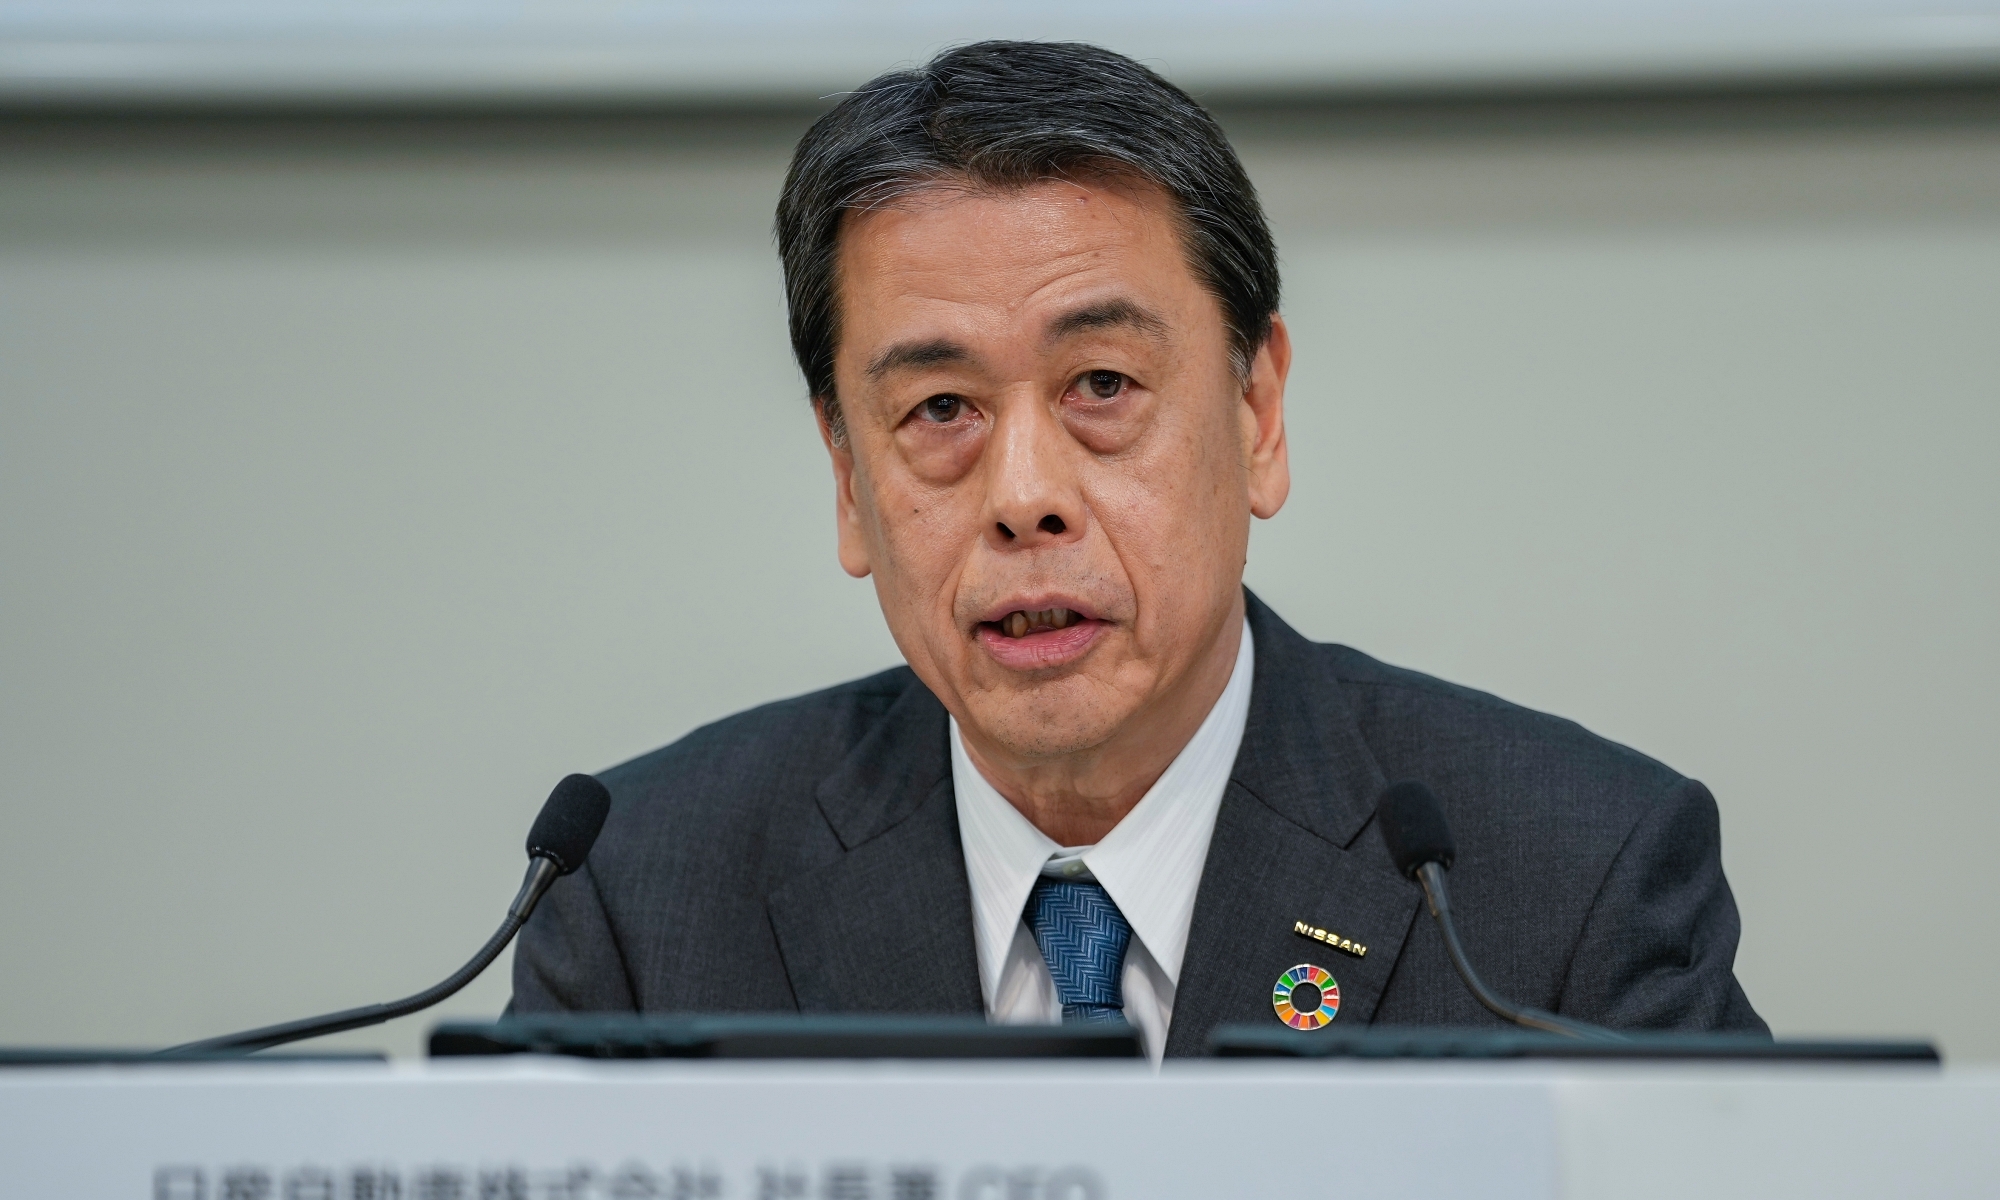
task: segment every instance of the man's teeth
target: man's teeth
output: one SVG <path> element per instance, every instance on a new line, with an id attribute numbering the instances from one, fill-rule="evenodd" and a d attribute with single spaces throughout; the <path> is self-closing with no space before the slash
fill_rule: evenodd
<path id="1" fill-rule="evenodd" d="M 998 623 L 1004 635 L 1013 638 L 1019 638 L 1036 631 L 1064 629 L 1082 619 L 1076 613 L 1065 608 L 1051 608 L 1046 610 L 1029 611 L 1017 610 L 1010 613 Z"/>

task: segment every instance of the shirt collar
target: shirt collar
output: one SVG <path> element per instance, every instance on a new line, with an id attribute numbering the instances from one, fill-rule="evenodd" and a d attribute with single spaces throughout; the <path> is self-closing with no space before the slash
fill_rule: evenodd
<path id="1" fill-rule="evenodd" d="M 1168 978 L 1177 984 L 1198 887 L 1216 817 L 1247 722 L 1255 653 L 1246 619 L 1230 680 L 1194 735 L 1134 809 L 1097 844 L 1084 850 L 1082 860 L 1119 908 Z M 1015 930 L 1034 882 L 1051 856 L 1065 849 L 1031 825 L 980 773 L 966 753 L 955 718 L 949 731 L 952 778 L 973 905 L 974 929 L 982 986 L 989 1003 L 997 990 Z"/>

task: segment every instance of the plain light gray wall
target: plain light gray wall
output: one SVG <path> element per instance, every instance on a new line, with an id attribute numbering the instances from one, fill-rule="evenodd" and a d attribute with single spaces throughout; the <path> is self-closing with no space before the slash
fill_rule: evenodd
<path id="1" fill-rule="evenodd" d="M 616 763 L 720 715 L 894 663 L 870 590 L 834 564 L 827 473 L 788 356 L 768 218 L 798 117 L 660 120 L 16 122 L 0 132 L 0 787 L 9 864 L 0 877 L 0 1042 L 165 1042 L 404 994 L 441 977 L 488 934 L 517 881 L 522 830 L 557 776 Z M 1296 487 L 1286 511 L 1256 532 L 1249 580 L 1301 630 L 1571 717 L 1710 782 L 1722 802 L 1726 860 L 1746 922 L 1739 974 L 1779 1032 L 1937 1034 L 1956 1058 L 2000 1058 L 1986 1001 L 2000 986 L 1992 929 L 1996 700 L 2000 409 L 1993 336 L 2000 307 L 2000 120 L 1895 108 L 1736 103 L 1234 114 L 1230 123 L 1276 222 L 1298 355 L 1289 413 Z M 444 1011 L 492 1014 L 506 999 L 504 962 Z M 413 1053 L 428 1017 L 340 1039 Z"/>

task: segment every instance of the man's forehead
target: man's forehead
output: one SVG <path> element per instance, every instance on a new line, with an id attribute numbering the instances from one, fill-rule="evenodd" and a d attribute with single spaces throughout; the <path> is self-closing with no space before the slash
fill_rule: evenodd
<path id="1" fill-rule="evenodd" d="M 1086 333 L 1114 329 L 1127 330 L 1164 345 L 1170 340 L 1168 321 L 1151 308 L 1127 296 L 1117 295 L 1087 301 L 1054 311 L 1041 322 L 1040 339 L 1043 349 L 1050 349 L 1065 340 Z M 870 379 L 879 379 L 899 371 L 970 362 L 977 357 L 966 345 L 950 337 L 915 337 L 894 341 L 872 352 L 864 372 Z"/>
<path id="2" fill-rule="evenodd" d="M 844 330 L 868 340 L 914 319 L 943 326 L 1001 319 L 1042 340 L 1120 324 L 1146 333 L 1163 327 L 1179 293 L 1196 283 L 1187 264 L 1173 203 L 1155 188 L 1052 181 L 1013 189 L 935 189 L 853 217 L 842 233 L 838 278 Z"/>

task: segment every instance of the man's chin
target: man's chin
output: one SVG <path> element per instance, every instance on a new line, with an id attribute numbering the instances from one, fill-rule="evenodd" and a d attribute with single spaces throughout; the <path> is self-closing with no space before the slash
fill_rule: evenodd
<path id="1" fill-rule="evenodd" d="M 1089 751 L 1109 741 L 1111 730 L 1083 723 L 1073 726 L 1002 723 L 1001 727 L 981 729 L 987 741 L 995 745 L 1009 756 L 1018 760 L 1057 760 Z"/>
<path id="2" fill-rule="evenodd" d="M 960 726 L 967 735 L 1012 756 L 1025 759 L 1058 758 L 1088 751 L 1109 742 L 1129 714 L 1119 702 L 1123 697 L 1104 697 L 1091 680 L 1075 676 L 1026 686 L 977 692 L 967 698 L 967 713 Z"/>

